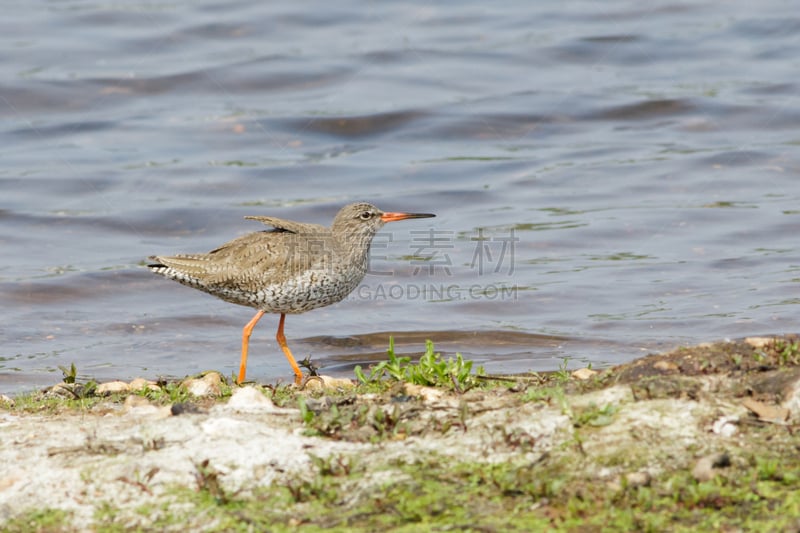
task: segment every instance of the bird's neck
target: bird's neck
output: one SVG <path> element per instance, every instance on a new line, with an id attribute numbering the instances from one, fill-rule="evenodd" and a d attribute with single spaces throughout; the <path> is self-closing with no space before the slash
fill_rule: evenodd
<path id="1" fill-rule="evenodd" d="M 343 254 L 347 255 L 349 260 L 354 263 L 366 262 L 373 237 L 373 235 L 367 235 L 360 233 L 342 233 L 337 236 Z"/>

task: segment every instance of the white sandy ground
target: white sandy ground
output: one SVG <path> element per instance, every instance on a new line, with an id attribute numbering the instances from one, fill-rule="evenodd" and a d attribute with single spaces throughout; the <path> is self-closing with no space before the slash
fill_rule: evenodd
<path id="1" fill-rule="evenodd" d="M 168 408 L 158 408 L 152 405 L 126 406 L 102 415 L 91 413 L 71 413 L 43 416 L 0 413 L 0 521 L 4 521 L 32 508 L 56 508 L 75 512 L 75 527 L 89 526 L 97 506 L 104 502 L 123 509 L 132 509 L 157 499 L 172 485 L 195 486 L 196 465 L 207 459 L 212 467 L 219 471 L 226 490 L 237 491 L 271 483 L 285 473 L 303 470 L 310 462 L 310 455 L 321 457 L 335 454 L 390 457 L 411 456 L 429 451 L 502 461 L 505 454 L 492 453 L 492 433 L 451 431 L 436 438 L 414 438 L 375 445 L 304 436 L 299 410 L 278 408 L 256 388 L 246 387 L 236 391 L 228 403 L 214 406 L 208 413 L 171 416 Z M 536 455 L 547 449 L 556 433 L 570 428 L 569 418 L 560 414 L 542 416 L 541 409 L 531 406 L 513 415 L 519 427 L 537 439 Z M 436 409 L 458 409 L 458 405 L 440 401 Z M 498 413 L 491 412 L 481 417 L 493 424 Z M 473 423 L 482 424 L 480 417 Z"/>
<path id="2" fill-rule="evenodd" d="M 227 404 L 218 404 L 205 413 L 172 416 L 168 408 L 155 407 L 135 396 L 123 406 L 109 405 L 99 411 L 53 415 L 20 415 L 0 412 L 0 523 L 31 509 L 57 508 L 74 512 L 74 528 L 92 527 L 94 511 L 104 503 L 132 512 L 143 504 L 168 501 L 168 489 L 177 485 L 195 488 L 197 465 L 205 460 L 220 473 L 224 489 L 246 494 L 249 489 L 279 481 L 280 477 L 306 469 L 314 456 L 344 455 L 385 465 L 393 458 L 412 458 L 432 452 L 465 460 L 535 462 L 542 454 L 557 450 L 573 440 L 574 430 L 569 411 L 593 404 L 618 406 L 613 423 L 600 428 L 581 445 L 588 456 L 616 453 L 633 443 L 641 453 L 657 455 L 677 446 L 681 449 L 693 444 L 705 449 L 721 439 L 735 438 L 735 421 L 746 412 L 741 405 L 673 399 L 634 402 L 629 387 L 621 386 L 569 398 L 568 403 L 552 407 L 535 402 L 510 404 L 501 397 L 488 396 L 470 404 L 469 429 L 455 427 L 445 432 L 373 444 L 347 442 L 303 435 L 304 429 L 298 409 L 278 408 L 255 387 L 238 388 Z M 458 398 L 430 396 L 423 417 L 463 410 Z M 533 446 L 524 449 L 508 445 L 508 434 L 524 435 Z M 712 421 L 731 420 L 726 430 L 715 431 Z M 376 484 L 387 471 L 376 469 Z M 615 474 L 596 472 L 600 476 Z"/>

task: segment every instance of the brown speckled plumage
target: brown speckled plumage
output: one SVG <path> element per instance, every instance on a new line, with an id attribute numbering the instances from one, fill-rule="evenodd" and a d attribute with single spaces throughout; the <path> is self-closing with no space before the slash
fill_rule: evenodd
<path id="1" fill-rule="evenodd" d="M 216 296 L 226 301 L 255 308 L 260 310 L 244 329 L 239 381 L 244 381 L 249 336 L 253 326 L 264 313 L 281 313 L 281 318 L 277 338 L 299 381 L 302 376 L 283 338 L 283 325 L 286 314 L 300 313 L 339 302 L 357 287 L 367 271 L 369 250 L 373 237 L 385 223 L 410 218 L 425 218 L 435 216 L 430 214 L 384 213 L 369 203 L 357 203 L 344 206 L 336 216 L 330 228 L 265 216 L 250 216 L 245 218 L 259 221 L 275 229 L 247 234 L 231 241 L 208 253 L 150 257 L 155 263 L 147 265 L 153 272 Z"/>

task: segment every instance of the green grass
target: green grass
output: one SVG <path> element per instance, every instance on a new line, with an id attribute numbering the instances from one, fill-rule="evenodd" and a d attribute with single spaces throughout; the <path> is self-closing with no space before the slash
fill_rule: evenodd
<path id="1" fill-rule="evenodd" d="M 25 514 L 0 525 L 2 526 L 2 531 L 6 533 L 28 533 L 32 532 L 53 533 L 58 533 L 72 531 L 70 524 L 71 513 L 62 510 L 50 509 L 32 510 Z"/>
<path id="2" fill-rule="evenodd" d="M 419 385 L 446 388 L 460 392 L 464 392 L 478 385 L 477 377 L 484 374 L 483 368 L 479 366 L 475 373 L 472 372 L 473 362 L 464 360 L 459 352 L 455 358 L 444 359 L 440 354 L 435 352 L 432 340 L 426 341 L 426 351 L 420 358 L 418 363 L 412 363 L 410 357 L 396 355 L 394 348 L 394 339 L 390 337 L 387 353 L 389 359 L 371 367 L 368 377 L 359 365 L 354 370 L 357 379 L 363 384 L 380 381 L 385 379 L 410 383 Z"/>
<path id="3" fill-rule="evenodd" d="M 572 413 L 572 419 L 574 427 L 601 427 L 611 424 L 618 409 L 615 405 L 609 404 L 601 408 L 593 403 L 587 407 Z"/>
<path id="4" fill-rule="evenodd" d="M 800 364 L 800 341 L 790 342 L 783 340 L 777 340 L 774 345 L 775 352 L 778 352 L 778 357 L 780 365 L 796 365 Z"/>

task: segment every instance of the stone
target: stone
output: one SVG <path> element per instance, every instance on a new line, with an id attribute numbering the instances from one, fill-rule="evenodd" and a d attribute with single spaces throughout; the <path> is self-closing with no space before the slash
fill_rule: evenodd
<path id="1" fill-rule="evenodd" d="M 240 412 L 251 412 L 256 411 L 260 412 L 267 411 L 274 411 L 278 410 L 271 399 L 267 398 L 261 391 L 251 386 L 246 386 L 235 390 L 227 404 L 223 407 L 227 410 L 232 410 Z"/>
<path id="2" fill-rule="evenodd" d="M 130 382 L 129 385 L 131 391 L 140 391 L 145 389 L 152 391 L 159 391 L 160 388 L 155 381 L 147 380 L 143 378 L 136 378 Z"/>
<path id="3" fill-rule="evenodd" d="M 79 389 L 81 386 L 75 383 L 70 383 L 62 382 L 54 385 L 46 391 L 46 396 L 55 396 L 65 398 L 75 398 Z"/>
<path id="4" fill-rule="evenodd" d="M 95 393 L 98 395 L 104 396 L 116 393 L 124 393 L 130 391 L 130 387 L 128 383 L 123 381 L 116 380 L 116 381 L 107 382 L 99 384 L 95 389 Z"/>
<path id="5" fill-rule="evenodd" d="M 628 486 L 634 488 L 636 487 L 649 486 L 651 482 L 652 478 L 648 472 L 644 471 L 634 472 L 629 473 L 625 476 Z"/>
<path id="6" fill-rule="evenodd" d="M 354 384 L 351 380 L 342 378 L 335 378 L 330 376 L 326 376 L 315 376 L 309 377 L 303 388 L 308 391 L 325 390 L 337 389 L 340 390 L 348 390 L 354 388 Z"/>
<path id="7" fill-rule="evenodd" d="M 775 341 L 770 337 L 749 337 L 745 338 L 743 342 L 757 349 L 762 348 Z"/>
<path id="8" fill-rule="evenodd" d="M 676 371 L 679 369 L 678 365 L 673 362 L 669 361 L 657 361 L 653 366 L 653 368 L 660 370 L 672 372 Z"/>
<path id="9" fill-rule="evenodd" d="M 723 416 L 713 422 L 711 429 L 712 432 L 723 437 L 730 437 L 736 434 L 738 431 L 739 416 Z"/>
<path id="10" fill-rule="evenodd" d="M 698 482 L 709 481 L 716 475 L 715 469 L 725 468 L 731 465 L 730 458 L 726 451 L 705 456 L 698 460 L 692 470 L 692 475 Z"/>
<path id="11" fill-rule="evenodd" d="M 418 397 L 424 401 L 430 403 L 442 399 L 445 395 L 445 391 L 441 389 L 413 384 L 409 383 L 405 383 L 404 388 L 406 395 Z"/>
<path id="12" fill-rule="evenodd" d="M 196 397 L 204 397 L 219 396 L 221 392 L 222 376 L 217 372 L 210 372 L 199 378 L 189 378 L 183 381 L 182 386 L 185 387 L 190 394 Z"/>
<path id="13" fill-rule="evenodd" d="M 594 370 L 587 368 L 581 368 L 572 372 L 571 375 L 573 378 L 584 381 L 589 379 L 599 373 Z"/>

